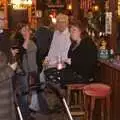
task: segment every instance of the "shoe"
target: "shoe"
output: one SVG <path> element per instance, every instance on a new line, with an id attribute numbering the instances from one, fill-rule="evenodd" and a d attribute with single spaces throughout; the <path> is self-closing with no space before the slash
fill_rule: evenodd
<path id="1" fill-rule="evenodd" d="M 36 114 L 36 111 L 30 108 L 29 109 L 30 113 Z"/>
<path id="2" fill-rule="evenodd" d="M 30 108 L 29 109 L 30 115 L 28 119 L 29 120 L 35 120 L 36 118 L 36 111 Z"/>
<path id="3" fill-rule="evenodd" d="M 36 118 L 31 116 L 30 116 L 26 119 L 29 120 L 36 120 Z"/>

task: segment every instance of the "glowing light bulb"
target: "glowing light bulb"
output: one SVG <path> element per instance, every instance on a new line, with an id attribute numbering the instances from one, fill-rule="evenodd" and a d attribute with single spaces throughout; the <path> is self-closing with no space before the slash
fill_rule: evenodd
<path id="1" fill-rule="evenodd" d="M 52 19 L 52 23 L 55 24 L 56 24 L 56 18 L 53 17 Z"/>
<path id="2" fill-rule="evenodd" d="M 68 10 L 72 10 L 72 5 L 70 3 L 68 6 Z"/>

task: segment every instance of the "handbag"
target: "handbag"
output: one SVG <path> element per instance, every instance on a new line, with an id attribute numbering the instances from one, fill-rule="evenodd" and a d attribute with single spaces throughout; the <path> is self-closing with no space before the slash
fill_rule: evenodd
<path id="1" fill-rule="evenodd" d="M 28 71 L 28 86 L 30 87 L 35 85 L 36 84 L 37 76 L 37 72 L 35 71 L 30 71 L 29 73 Z M 30 69 L 28 62 L 28 56 L 26 52 L 25 57 L 26 55 L 27 65 L 27 69 L 29 72 Z"/>
<path id="2" fill-rule="evenodd" d="M 60 82 L 59 79 L 60 75 L 60 71 L 56 69 L 58 68 L 54 67 L 53 68 L 49 68 L 45 70 L 44 71 L 45 77 L 47 82 L 48 81 L 56 83 L 59 83 Z"/>
<path id="3" fill-rule="evenodd" d="M 83 77 L 79 74 L 75 72 L 69 67 L 64 69 L 61 71 L 61 83 L 62 85 L 67 84 L 81 83 L 84 83 L 85 82 Z"/>
<path id="4" fill-rule="evenodd" d="M 29 72 L 28 75 L 28 81 L 29 87 L 34 86 L 36 83 L 37 75 L 36 71 L 32 71 L 34 72 Z"/>

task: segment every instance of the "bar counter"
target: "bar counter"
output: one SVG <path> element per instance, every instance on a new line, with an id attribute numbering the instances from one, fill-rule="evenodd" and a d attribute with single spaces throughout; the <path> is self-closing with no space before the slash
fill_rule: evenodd
<path id="1" fill-rule="evenodd" d="M 109 120 L 120 120 L 120 63 L 118 64 L 115 62 L 111 62 L 107 60 L 98 60 L 98 69 L 97 76 L 98 74 L 97 78 L 98 76 L 97 80 L 98 79 L 104 83 L 105 83 L 111 86 L 112 90 L 111 97 L 111 119 Z"/>

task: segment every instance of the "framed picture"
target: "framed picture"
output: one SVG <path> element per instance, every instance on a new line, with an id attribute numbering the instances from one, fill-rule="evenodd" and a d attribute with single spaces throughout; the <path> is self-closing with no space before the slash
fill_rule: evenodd
<path id="1" fill-rule="evenodd" d="M 0 29 L 1 27 L 4 28 L 5 26 L 5 19 L 4 10 L 0 10 Z"/>
<path id="2" fill-rule="evenodd" d="M 37 18 L 41 18 L 42 16 L 42 11 L 41 10 L 37 10 L 36 12 L 36 16 Z"/>
<path id="3" fill-rule="evenodd" d="M 105 33 L 108 34 L 112 34 L 112 12 L 106 12 L 105 21 Z"/>
<path id="4" fill-rule="evenodd" d="M 66 6 L 66 1 L 64 0 L 46 0 L 46 4 L 48 8 L 64 8 L 65 4 Z"/>

